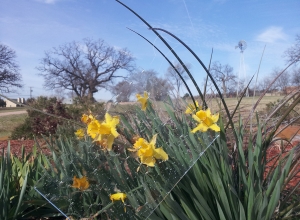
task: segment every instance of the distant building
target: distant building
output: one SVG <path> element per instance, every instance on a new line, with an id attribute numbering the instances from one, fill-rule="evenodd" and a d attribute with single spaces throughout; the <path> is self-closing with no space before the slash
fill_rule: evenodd
<path id="1" fill-rule="evenodd" d="M 4 99 L 4 100 L 6 103 L 6 107 L 18 107 L 23 105 L 21 104 L 25 104 L 25 98 L 19 98 L 17 99 L 13 99 L 7 100 L 9 99 Z"/>

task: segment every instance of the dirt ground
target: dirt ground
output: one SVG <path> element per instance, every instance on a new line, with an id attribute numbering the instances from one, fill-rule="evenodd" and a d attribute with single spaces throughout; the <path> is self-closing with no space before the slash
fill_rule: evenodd
<path id="1" fill-rule="evenodd" d="M 284 149 L 281 148 L 281 141 L 275 142 L 272 147 L 268 149 L 267 154 L 267 162 L 268 160 L 267 166 L 271 167 L 272 165 L 277 163 L 276 159 L 278 158 L 278 155 L 282 154 L 282 156 L 286 155 L 292 148 L 296 147 L 294 154 L 297 150 L 299 153 L 300 149 L 300 126 L 290 126 L 286 127 L 282 127 L 277 130 L 277 132 L 281 131 L 275 136 L 289 141 L 290 141 L 290 143 L 286 145 Z M 294 172 L 294 177 L 292 178 L 287 186 L 288 189 L 291 188 L 296 185 L 300 182 L 300 161 L 298 158 L 298 165 L 295 167 Z M 300 192 L 299 188 L 298 189 Z"/>
<path id="2" fill-rule="evenodd" d="M 6 152 L 9 141 L 10 145 L 10 150 L 12 154 L 18 157 L 21 157 L 22 150 L 22 146 L 23 146 L 26 153 L 28 153 L 32 152 L 32 149 L 35 143 L 35 141 L 33 140 L 0 140 L 0 154 L 1 156 L 3 149 L 5 154 Z M 45 154 L 49 154 L 50 152 L 51 151 L 46 148 L 42 148 L 44 149 L 36 149 L 40 152 L 41 151 Z M 42 146 L 44 145 L 44 141 L 39 141 L 40 145 Z"/>

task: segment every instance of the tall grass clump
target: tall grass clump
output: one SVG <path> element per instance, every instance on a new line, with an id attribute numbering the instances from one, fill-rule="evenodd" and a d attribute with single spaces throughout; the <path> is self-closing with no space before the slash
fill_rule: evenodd
<path id="1" fill-rule="evenodd" d="M 9 142 L 6 151 L 2 150 L 0 160 L 0 205 L 1 209 L 0 214 L 0 219 L 6 220 L 25 219 L 35 219 L 52 216 L 52 217 L 57 216 L 57 213 L 52 206 L 39 196 L 34 189 L 34 186 L 43 174 L 44 168 L 51 166 L 48 162 L 46 156 L 38 153 L 36 147 L 33 147 L 33 151 L 30 153 L 25 153 L 23 146 L 22 148 L 20 157 L 17 157 L 12 154 L 10 150 L 10 144 Z"/>

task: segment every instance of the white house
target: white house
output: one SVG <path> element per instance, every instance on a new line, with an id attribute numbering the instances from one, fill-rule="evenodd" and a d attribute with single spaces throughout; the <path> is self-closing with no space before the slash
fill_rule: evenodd
<path id="1" fill-rule="evenodd" d="M 16 107 L 23 106 L 20 104 L 25 104 L 25 98 L 19 98 L 17 99 L 13 99 L 7 100 L 9 99 L 4 99 L 4 100 L 6 103 L 6 107 Z"/>

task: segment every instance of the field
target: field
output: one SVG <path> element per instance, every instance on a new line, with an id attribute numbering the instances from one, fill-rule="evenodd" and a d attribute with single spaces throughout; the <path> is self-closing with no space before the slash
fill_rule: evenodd
<path id="1" fill-rule="evenodd" d="M 1 113 L 7 112 L 22 111 L 26 110 L 22 107 L 15 108 L 0 108 L 0 141 L 8 138 L 15 127 L 23 123 L 26 117 L 26 114 L 13 115 L 5 116 L 1 116 Z M 124 103 L 110 106 L 109 112 L 114 113 L 129 113 L 133 112 L 135 108 L 134 103 L 130 102 L 131 103 Z M 258 99 L 258 97 L 252 98 L 254 97 L 244 97 L 241 103 L 239 110 L 242 115 L 248 115 L 252 107 Z M 283 98 L 278 96 L 265 96 L 261 101 L 257 108 L 255 112 L 259 112 L 263 111 L 267 103 L 273 102 Z M 218 103 L 220 102 L 220 99 L 208 99 L 207 102 L 212 111 L 218 111 L 219 109 Z M 237 98 L 226 98 L 225 100 L 231 112 L 237 104 Z M 153 102 L 156 108 L 164 109 L 164 103 L 160 102 Z M 189 103 L 192 101 L 186 101 Z"/>
<path id="2" fill-rule="evenodd" d="M 4 116 L 0 116 L 0 140 L 6 140 L 11 134 L 15 127 L 16 127 L 24 122 L 27 116 L 26 112 L 25 114 L 9 115 Z M 0 112 L 4 112 L 2 111 L 0 111 Z M 24 108 L 23 109 L 24 111 Z"/>
<path id="3" fill-rule="evenodd" d="M 241 109 L 242 109 L 245 111 L 249 111 L 253 108 L 252 107 L 257 101 L 259 97 L 244 97 L 240 105 Z M 256 111 L 263 111 L 266 106 L 267 103 L 274 102 L 283 98 L 283 96 L 264 96 L 260 102 L 259 106 L 256 109 Z M 232 110 L 236 107 L 238 100 L 235 98 L 226 98 L 225 101 L 228 106 L 230 110 Z M 217 101 L 217 99 L 213 99 L 207 103 L 213 108 L 217 107 L 217 103 L 220 102 L 220 100 Z"/>
<path id="4" fill-rule="evenodd" d="M 18 111 L 22 111 L 27 110 L 23 107 L 6 107 L 8 108 L 4 107 L 2 108 L 0 108 L 0 114 L 4 112 L 9 112 Z"/>
<path id="5" fill-rule="evenodd" d="M 256 109 L 256 111 L 263 111 L 266 106 L 267 103 L 274 102 L 278 100 L 280 100 L 285 97 L 283 96 L 264 96 L 260 102 L 259 106 Z M 253 105 L 255 104 L 259 97 L 244 97 L 240 105 L 240 109 L 242 109 L 245 111 L 250 111 Z M 116 105 L 112 105 L 110 111 L 122 112 L 123 111 L 124 112 L 132 110 L 132 105 L 135 103 L 131 102 L 127 102 L 129 103 L 121 103 Z M 206 100 L 208 105 L 211 109 L 219 109 L 219 107 L 220 99 L 212 98 L 214 99 L 208 99 Z M 238 102 L 236 98 L 225 98 L 225 101 L 229 108 L 229 110 L 233 110 L 236 106 Z M 155 102 L 153 103 L 156 107 L 161 108 L 163 108 L 165 103 L 161 102 Z M 191 99 L 186 101 L 188 103 L 192 103 Z M 200 102 L 200 98 L 195 98 L 196 100 Z"/>

